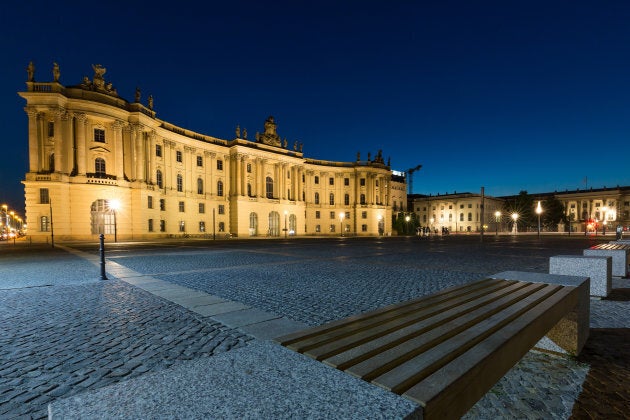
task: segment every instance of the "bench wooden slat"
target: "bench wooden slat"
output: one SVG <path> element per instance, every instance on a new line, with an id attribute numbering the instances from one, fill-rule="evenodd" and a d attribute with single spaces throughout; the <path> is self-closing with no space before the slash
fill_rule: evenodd
<path id="1" fill-rule="evenodd" d="M 486 313 L 486 317 L 480 320 L 478 314 L 469 314 L 451 324 L 468 324 L 472 321 L 478 321 L 461 332 L 461 328 L 455 335 L 446 328 L 439 328 L 436 333 L 418 337 L 403 343 L 347 369 L 350 374 L 378 384 L 397 393 L 401 383 L 407 380 L 410 373 L 416 375 L 421 374 L 425 376 L 431 373 L 426 371 L 428 366 L 432 366 L 446 356 L 455 357 L 458 351 L 462 352 L 462 346 L 468 342 L 464 339 L 474 340 L 494 325 L 525 306 L 539 299 L 549 292 L 549 288 L 544 285 L 536 284 L 525 289 L 521 289 L 515 292 L 513 303 L 497 312 L 493 311 Z M 447 354 L 453 351 L 457 352 L 454 354 Z"/>
<path id="2" fill-rule="evenodd" d="M 425 407 L 424 417 L 442 419 L 462 416 L 471 407 L 511 368 L 535 345 L 539 337 L 559 322 L 578 302 L 578 289 L 566 286 L 490 336 L 482 342 L 406 391 L 403 396 L 420 403 Z"/>
<path id="3" fill-rule="evenodd" d="M 355 365 L 410 340 L 415 339 L 416 346 L 421 347 L 430 346 L 434 341 L 442 339 L 444 335 L 454 335 L 471 325 L 478 322 L 490 313 L 499 311 L 520 298 L 520 294 L 515 296 L 513 292 L 519 289 L 528 288 L 522 292 L 525 293 L 538 289 L 540 286 L 520 283 L 501 290 L 500 294 L 496 292 L 459 307 L 451 309 L 433 317 L 382 336 L 366 343 L 361 343 L 342 352 L 322 360 L 326 364 L 341 370 L 346 370 Z M 347 372 L 362 377 L 358 367 L 355 372 Z"/>
<path id="4" fill-rule="evenodd" d="M 407 302 L 390 305 L 370 312 L 349 317 L 341 320 L 335 321 L 316 327 L 283 336 L 275 339 L 281 344 L 296 351 L 302 352 L 303 348 L 309 345 L 309 340 L 313 337 L 320 337 L 324 334 L 332 333 L 334 335 L 336 331 L 343 331 L 343 329 L 351 329 L 356 328 L 360 324 L 363 326 L 371 322 L 377 323 L 386 318 L 405 311 L 408 307 L 412 309 L 420 305 L 435 305 L 454 296 L 464 295 L 474 293 L 478 290 L 496 287 L 506 287 L 504 281 L 495 279 L 486 279 L 481 281 L 477 282 L 450 288 L 429 296 L 424 296 Z M 316 338 L 315 343 L 320 339 Z"/>
<path id="5" fill-rule="evenodd" d="M 523 299 L 517 303 L 511 306 L 455 336 L 451 337 L 428 350 L 419 357 L 411 348 L 405 357 L 416 356 L 412 359 L 400 364 L 397 360 L 394 368 L 373 379 L 372 382 L 397 393 L 402 393 L 419 380 L 427 376 L 444 364 L 452 360 L 493 332 L 500 328 L 544 298 L 553 291 L 558 290 L 558 286 L 548 286 Z"/>
<path id="6" fill-rule="evenodd" d="M 493 296 L 497 293 L 503 293 L 504 289 L 508 288 L 512 285 L 506 282 L 497 284 L 481 289 L 476 288 L 470 293 L 462 289 L 460 293 L 447 296 L 437 301 L 425 301 L 412 305 L 407 305 L 371 318 L 365 322 L 349 324 L 332 331 L 322 333 L 314 337 L 310 337 L 293 343 L 288 347 L 319 360 L 344 350 L 342 347 L 356 340 L 366 342 L 369 335 L 375 338 L 394 329 L 399 329 L 412 322 L 417 322 L 450 309 L 470 302 L 485 296 Z"/>

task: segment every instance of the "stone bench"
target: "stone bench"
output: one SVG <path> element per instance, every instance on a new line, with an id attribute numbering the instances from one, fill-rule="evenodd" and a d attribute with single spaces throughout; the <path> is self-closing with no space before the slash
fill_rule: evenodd
<path id="1" fill-rule="evenodd" d="M 561 255 L 549 257 L 549 273 L 563 275 L 584 276 L 590 278 L 590 296 L 607 297 L 612 289 L 612 256 L 597 256 Z"/>
<path id="2" fill-rule="evenodd" d="M 280 337 L 275 340 L 291 349 L 407 398 L 419 404 L 422 418 L 455 418 L 464 414 L 535 345 L 548 333 L 553 345 L 571 354 L 580 352 L 588 336 L 589 304 L 589 281 L 588 277 L 558 276 L 536 273 L 504 272 L 490 278 L 443 290 L 432 295 L 393 305 Z"/>
<path id="3" fill-rule="evenodd" d="M 628 273 L 628 254 L 630 251 L 630 245 L 611 243 L 599 244 L 583 251 L 583 255 L 588 256 L 608 256 L 612 257 L 612 276 L 619 277 L 627 277 Z"/>

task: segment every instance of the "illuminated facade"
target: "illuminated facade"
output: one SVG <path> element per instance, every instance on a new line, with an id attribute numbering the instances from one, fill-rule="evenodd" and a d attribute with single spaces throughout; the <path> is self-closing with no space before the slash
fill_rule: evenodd
<path id="1" fill-rule="evenodd" d="M 104 80 L 105 67 L 95 65 L 93 80 L 85 77 L 80 85 L 66 87 L 59 83 L 59 68 L 55 63 L 52 82 L 35 82 L 33 65 L 28 66 L 27 90 L 18 94 L 27 101 L 25 110 L 28 115 L 29 169 L 24 181 L 29 235 L 35 240 L 45 241 L 54 228 L 54 237 L 63 240 L 96 240 L 100 233 L 120 239 L 145 239 L 175 236 L 218 236 L 233 235 L 237 237 L 307 235 L 375 235 L 391 233 L 392 206 L 406 203 L 404 177 L 392 176 L 389 162 L 385 163 L 380 150 L 375 156 L 350 162 L 335 162 L 304 158 L 301 143 L 290 144 L 278 136 L 273 116 L 266 119 L 262 133 L 256 133 L 255 140 L 248 140 L 246 130 L 236 129 L 235 138 L 228 140 L 192 132 L 156 118 L 151 96 L 145 105 L 140 103 L 140 92 L 136 91 L 134 103 L 119 97 L 112 84 Z"/>
<path id="2" fill-rule="evenodd" d="M 603 231 L 605 225 L 609 232 L 615 231 L 617 225 L 621 226 L 626 233 L 630 230 L 630 186 L 621 187 L 594 189 L 559 192 L 554 193 L 555 197 L 561 201 L 565 209 L 567 217 L 570 221 L 572 231 L 585 232 Z"/>

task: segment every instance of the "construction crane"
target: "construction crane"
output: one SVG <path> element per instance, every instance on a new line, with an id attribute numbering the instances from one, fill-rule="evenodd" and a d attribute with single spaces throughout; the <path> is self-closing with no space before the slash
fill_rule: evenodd
<path id="1" fill-rule="evenodd" d="M 407 169 L 406 173 L 408 174 L 408 182 L 407 180 L 408 188 L 408 195 L 411 195 L 413 192 L 413 173 L 421 169 L 422 165 L 417 165 L 417 166 L 413 168 Z"/>

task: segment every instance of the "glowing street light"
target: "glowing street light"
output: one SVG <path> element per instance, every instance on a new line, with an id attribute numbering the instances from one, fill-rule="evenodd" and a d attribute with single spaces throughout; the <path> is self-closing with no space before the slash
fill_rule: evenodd
<path id="1" fill-rule="evenodd" d="M 117 200 L 110 200 L 109 203 L 109 208 L 113 211 L 114 219 L 114 242 L 117 242 L 117 211 L 120 207 L 120 202 Z"/>
<path id="2" fill-rule="evenodd" d="M 541 214 L 542 212 L 541 203 L 539 200 L 538 203 L 535 212 L 536 210 L 536 212 L 538 216 L 538 238 L 540 238 L 540 233 L 541 229 L 540 220 Z"/>
<path id="3" fill-rule="evenodd" d="M 342 237 L 343 235 L 343 222 L 345 215 L 343 212 L 341 212 L 339 217 L 340 219 L 340 231 Z"/>
<path id="4" fill-rule="evenodd" d="M 519 216 L 518 213 L 514 212 L 511 216 L 513 220 L 513 232 L 515 235 L 518 231 L 517 230 L 517 220 Z"/>
<path id="5" fill-rule="evenodd" d="M 498 227 L 501 215 L 501 213 L 500 211 L 496 211 L 494 215 L 495 215 L 495 218 L 496 232 L 495 236 L 498 236 Z"/>

